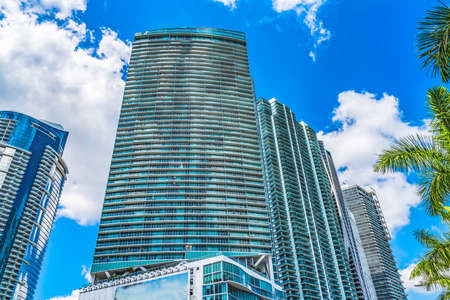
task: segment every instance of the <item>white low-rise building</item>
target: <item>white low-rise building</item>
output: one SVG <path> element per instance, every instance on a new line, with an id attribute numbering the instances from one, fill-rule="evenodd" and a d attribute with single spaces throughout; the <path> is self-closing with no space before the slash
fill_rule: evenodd
<path id="1" fill-rule="evenodd" d="M 112 276 L 106 280 L 99 281 L 81 289 L 79 299 L 84 300 L 185 300 L 230 300 L 237 299 L 260 300 L 281 300 L 286 298 L 281 286 L 274 281 L 270 255 L 263 255 L 231 258 L 223 255 L 192 261 L 184 261 L 173 264 L 168 264 L 147 270 L 141 267 L 134 273 L 125 273 L 120 275 Z"/>

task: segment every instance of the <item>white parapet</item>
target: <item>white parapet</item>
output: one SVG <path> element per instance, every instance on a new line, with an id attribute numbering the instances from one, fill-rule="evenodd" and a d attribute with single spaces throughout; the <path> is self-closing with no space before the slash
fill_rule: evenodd
<path id="1" fill-rule="evenodd" d="M 80 290 L 79 300 L 137 300 L 141 299 L 150 300 L 179 300 L 183 299 L 190 300 L 202 300 L 204 296 L 210 295 L 219 299 L 228 299 L 227 294 L 248 294 L 255 295 L 262 299 L 269 299 L 280 300 L 285 299 L 285 295 L 280 285 L 273 281 L 272 268 L 260 265 L 265 264 L 270 265 L 271 257 L 266 255 L 233 258 L 226 256 L 220 255 L 212 257 L 193 261 L 182 261 L 175 265 L 163 266 L 156 270 L 140 271 L 136 273 L 114 277 L 94 283 Z"/>

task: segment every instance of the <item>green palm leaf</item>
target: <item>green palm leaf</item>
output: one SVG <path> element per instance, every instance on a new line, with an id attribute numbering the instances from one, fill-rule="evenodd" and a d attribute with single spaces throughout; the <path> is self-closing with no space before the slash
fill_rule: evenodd
<path id="1" fill-rule="evenodd" d="M 449 57 L 450 49 L 449 44 L 450 22 L 450 8 L 441 1 L 441 5 L 429 10 L 424 18 L 419 24 L 418 28 L 420 31 L 417 37 L 417 45 L 419 53 L 419 57 L 422 61 L 423 68 L 429 68 L 433 77 L 438 77 L 439 75 L 444 83 L 448 82 L 450 74 Z"/>
<path id="2" fill-rule="evenodd" d="M 441 293 L 438 298 L 438 300 L 450 300 L 450 289 L 446 289 L 445 291 L 441 292 Z"/>
<path id="3" fill-rule="evenodd" d="M 433 132 L 437 135 L 440 140 L 450 142 L 450 94 L 445 87 L 434 87 L 429 89 L 427 93 L 426 101 L 428 108 L 428 110 L 431 114 L 432 119 L 430 123 Z M 450 147 L 447 144 L 447 148 Z"/>
<path id="4" fill-rule="evenodd" d="M 390 148 L 386 150 L 379 156 L 374 168 L 374 171 L 384 173 L 398 171 L 402 172 L 409 171 L 419 171 L 430 166 L 430 159 L 441 160 L 445 159 L 435 143 L 434 142 L 432 136 L 425 136 L 417 134 L 418 135 L 410 135 L 400 139 L 393 144 Z"/>
<path id="5" fill-rule="evenodd" d="M 441 238 L 434 235 L 425 230 L 421 230 L 414 232 L 417 239 L 427 250 L 421 261 L 415 266 L 410 275 L 410 279 L 420 278 L 418 286 L 422 286 L 429 290 L 437 290 L 443 288 L 448 292 L 450 285 L 449 271 L 450 261 L 450 241 L 448 233 Z"/>
<path id="6" fill-rule="evenodd" d="M 418 192 L 422 199 L 428 214 L 435 216 L 441 215 L 443 221 L 450 222 L 450 216 L 446 209 L 446 205 L 450 196 L 450 167 L 441 165 L 437 161 L 433 167 L 434 168 L 419 172 L 419 187 Z"/>
<path id="7" fill-rule="evenodd" d="M 441 216 L 444 222 L 450 222 L 450 210 L 448 206 L 450 195 L 450 95 L 445 87 L 436 87 L 428 90 L 427 97 L 427 106 L 432 118 L 430 122 L 430 135 L 411 135 L 400 139 L 379 155 L 374 167 L 374 171 L 383 173 L 399 171 L 400 172 L 408 172 L 413 171 L 417 173 L 419 180 L 419 185 L 418 192 L 422 199 L 422 203 L 426 209 L 427 213 L 433 216 Z"/>
<path id="8" fill-rule="evenodd" d="M 412 135 L 401 139 L 396 142 L 379 156 L 374 168 L 376 172 L 384 173 L 398 171 L 402 172 L 415 171 L 419 177 L 419 194 L 428 213 L 434 216 L 440 215 L 445 220 L 450 220 L 448 215 L 445 210 L 450 194 L 450 157 L 447 152 L 442 148 L 440 143 L 436 143 L 431 136 Z"/>

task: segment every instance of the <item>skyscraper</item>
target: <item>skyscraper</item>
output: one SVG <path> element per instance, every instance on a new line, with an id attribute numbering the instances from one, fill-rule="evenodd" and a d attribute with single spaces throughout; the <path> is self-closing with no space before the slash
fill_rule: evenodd
<path id="1" fill-rule="evenodd" d="M 93 263 L 91 271 L 97 281 L 131 269 L 151 267 L 159 264 L 186 259 L 202 258 L 222 254 L 231 256 L 254 255 L 272 252 L 256 123 L 253 83 L 249 71 L 244 33 L 228 30 L 196 28 L 180 28 L 144 31 L 135 35 L 111 165 Z"/>
<path id="2" fill-rule="evenodd" d="M 343 232 L 344 244 L 350 265 L 350 269 L 355 286 L 356 293 L 359 300 L 373 300 L 377 299 L 368 264 L 357 229 L 354 219 L 344 202 L 342 191 L 332 157 L 330 152 L 325 149 L 323 142 L 319 141 L 319 144 L 327 175 L 331 184 L 331 189 L 336 211 L 338 212 L 340 226 Z"/>
<path id="3" fill-rule="evenodd" d="M 50 232 L 52 227 L 61 192 L 68 170 L 61 156 L 63 152 L 68 134 L 60 125 L 38 120 L 16 112 L 0 111 L 0 299 L 29 300 L 33 297 Z"/>
<path id="4" fill-rule="evenodd" d="M 406 295 L 403 287 L 389 243 L 390 237 L 389 232 L 376 196 L 375 191 L 369 191 L 359 186 L 355 186 L 344 188 L 343 193 L 345 203 L 354 216 L 356 225 L 368 263 L 378 300 L 406 299 Z"/>
<path id="5" fill-rule="evenodd" d="M 343 236 L 325 167 L 315 132 L 303 122 L 299 123 L 290 109 L 275 99 L 267 100 L 261 99 L 256 102 L 262 149 L 267 202 L 270 206 L 270 213 L 273 247 L 274 269 L 287 294 L 288 299 L 355 299 L 356 295 L 347 257 L 345 252 Z"/>

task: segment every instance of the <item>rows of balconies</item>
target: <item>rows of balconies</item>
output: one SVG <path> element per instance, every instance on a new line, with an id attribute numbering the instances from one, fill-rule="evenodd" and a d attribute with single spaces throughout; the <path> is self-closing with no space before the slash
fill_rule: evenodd
<path id="1" fill-rule="evenodd" d="M 224 55 L 231 58 L 233 62 L 238 62 L 243 60 L 247 60 L 246 53 L 246 47 L 238 45 L 230 45 L 215 43 L 206 43 L 199 41 L 194 41 L 190 43 L 189 48 L 186 48 L 182 45 L 164 41 L 154 42 L 140 43 L 133 45 L 132 53 L 131 57 L 136 58 L 154 56 L 178 57 L 186 57 L 193 54 L 197 56 L 210 57 L 212 56 L 218 58 Z"/>
<path id="2" fill-rule="evenodd" d="M 204 78 L 204 75 L 197 78 L 195 73 L 191 73 L 187 79 L 185 76 L 170 76 L 166 77 L 154 76 L 150 76 L 134 75 L 127 81 L 126 86 L 128 88 L 144 85 L 149 86 L 156 85 L 160 86 L 173 87 L 198 86 L 199 84 L 206 87 L 208 86 L 215 87 L 218 85 L 224 88 L 237 87 L 241 89 L 247 89 L 253 85 L 250 76 L 235 76 L 231 78 L 224 78 L 218 77 Z"/>
<path id="3" fill-rule="evenodd" d="M 214 155 L 226 153 L 238 157 L 244 157 L 248 159 L 259 160 L 257 157 L 257 147 L 250 148 L 246 147 L 202 147 L 190 145 L 185 145 L 183 146 L 161 146 L 156 149 L 131 152 L 126 153 L 122 152 L 115 153 L 112 158 L 113 161 L 120 161 L 124 159 L 134 160 L 138 160 L 151 158 L 157 155 L 178 156 L 201 157 L 205 158 L 214 156 Z"/>

